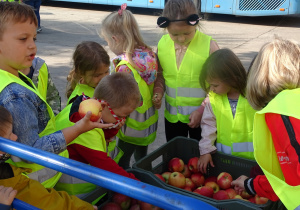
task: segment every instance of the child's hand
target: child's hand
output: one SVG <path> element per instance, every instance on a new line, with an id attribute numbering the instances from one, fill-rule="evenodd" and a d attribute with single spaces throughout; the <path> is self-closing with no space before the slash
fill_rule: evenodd
<path id="1" fill-rule="evenodd" d="M 212 160 L 211 154 L 208 153 L 208 154 L 201 155 L 198 161 L 198 169 L 201 173 L 205 174 L 207 173 L 207 169 L 208 163 L 213 167 L 214 167 L 214 164 Z"/>
<path id="2" fill-rule="evenodd" d="M 17 190 L 15 190 L 11 187 L 8 187 L 0 186 L 0 204 L 9 205 L 11 205 L 17 193 Z"/>
<path id="3" fill-rule="evenodd" d="M 101 118 L 96 122 L 89 121 L 91 116 L 93 114 L 89 111 L 82 119 L 75 123 L 76 130 L 77 128 L 79 132 L 82 133 L 86 132 L 95 128 L 101 128 L 99 129 L 108 128 L 114 125 L 115 124 L 109 123 L 111 124 L 104 124 L 100 123 Z"/>
<path id="4" fill-rule="evenodd" d="M 155 93 L 152 99 L 155 109 L 160 109 L 162 101 L 163 94 L 159 93 Z"/>
<path id="5" fill-rule="evenodd" d="M 94 210 L 98 210 L 98 207 L 97 206 L 93 206 Z"/>
<path id="6" fill-rule="evenodd" d="M 200 124 L 202 116 L 203 113 L 201 113 L 197 110 L 196 110 L 192 112 L 189 117 L 190 122 L 187 125 L 191 128 L 196 128 L 200 126 Z"/>
<path id="7" fill-rule="evenodd" d="M 248 177 L 243 175 L 241 176 L 235 180 L 233 181 L 232 181 L 231 185 L 234 186 L 235 191 L 239 193 L 240 194 L 245 190 L 244 183 L 244 182 Z"/>
<path id="8" fill-rule="evenodd" d="M 126 119 L 125 119 L 123 120 L 122 120 L 116 128 L 116 129 L 120 129 L 125 123 Z"/>

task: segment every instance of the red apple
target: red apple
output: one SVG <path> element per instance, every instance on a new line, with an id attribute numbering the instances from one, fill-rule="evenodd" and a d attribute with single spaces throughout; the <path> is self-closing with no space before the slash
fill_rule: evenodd
<path id="1" fill-rule="evenodd" d="M 190 187 L 192 191 L 196 188 L 196 186 L 194 182 L 189 178 L 185 178 L 186 182 L 186 187 Z"/>
<path id="2" fill-rule="evenodd" d="M 220 190 L 214 194 L 213 197 L 214 199 L 219 200 L 225 200 L 229 199 L 229 195 L 228 194 L 225 190 Z"/>
<path id="3" fill-rule="evenodd" d="M 173 158 L 169 161 L 168 166 L 169 171 L 172 172 L 181 172 L 184 168 L 184 163 L 182 159 L 176 157 L 174 158 Z"/>
<path id="4" fill-rule="evenodd" d="M 101 210 L 122 210 L 122 208 L 117 204 L 113 202 L 111 202 L 104 204 L 101 208 Z"/>
<path id="5" fill-rule="evenodd" d="M 168 183 L 169 178 L 171 174 L 171 172 L 165 172 L 163 173 L 162 174 L 163 179 L 164 178 L 166 183 Z"/>
<path id="6" fill-rule="evenodd" d="M 217 183 L 217 177 L 215 176 L 209 176 L 211 177 L 207 177 L 205 180 L 204 185 L 208 182 L 213 182 Z"/>
<path id="7" fill-rule="evenodd" d="M 256 204 L 255 199 L 255 197 L 252 197 L 247 200 L 250 201 L 252 203 Z"/>
<path id="8" fill-rule="evenodd" d="M 120 206 L 121 206 L 122 210 L 128 209 L 130 207 L 131 199 L 131 198 L 123 194 L 118 193 L 114 193 L 112 197 L 112 201 Z"/>
<path id="9" fill-rule="evenodd" d="M 183 188 L 185 187 L 186 181 L 184 176 L 179 172 L 173 172 L 170 176 L 168 181 L 168 185 L 169 184 L 176 187 L 184 189 Z"/>
<path id="10" fill-rule="evenodd" d="M 204 185 L 207 186 L 211 187 L 214 191 L 214 193 L 218 192 L 220 188 L 219 187 L 217 183 L 215 182 L 208 182 Z"/>
<path id="11" fill-rule="evenodd" d="M 161 181 L 165 182 L 165 181 L 164 177 L 160 174 L 155 174 L 155 176 L 159 178 Z"/>
<path id="12" fill-rule="evenodd" d="M 228 194 L 230 198 L 231 199 L 232 199 L 237 195 L 236 191 L 232 188 L 229 188 L 225 190 Z"/>
<path id="13" fill-rule="evenodd" d="M 186 186 L 183 188 L 183 189 L 187 191 L 192 192 L 192 189 L 190 187 Z"/>
<path id="14" fill-rule="evenodd" d="M 131 206 L 129 210 L 141 210 L 140 205 L 141 204 L 135 204 Z"/>
<path id="15" fill-rule="evenodd" d="M 140 203 L 140 209 L 143 210 L 160 210 L 161 208 L 155 206 L 149 203 L 148 203 L 141 201 L 140 201 L 139 205 Z"/>
<path id="16" fill-rule="evenodd" d="M 198 171 L 198 162 L 199 158 L 197 157 L 192 157 L 194 158 L 190 158 L 188 162 L 188 166 L 189 170 L 193 173 L 197 173 Z"/>
<path id="17" fill-rule="evenodd" d="M 198 172 L 199 173 L 195 173 L 191 175 L 191 180 L 195 183 L 196 187 L 198 187 L 203 186 L 205 179 L 202 173 Z"/>
<path id="18" fill-rule="evenodd" d="M 91 111 L 92 113 L 90 120 L 91 121 L 96 122 L 101 117 L 102 113 L 102 106 L 100 102 L 98 100 L 94 99 L 89 99 L 85 100 L 80 103 L 78 112 L 81 118 L 82 116 L 82 118 L 88 113 L 86 112 Z"/>
<path id="19" fill-rule="evenodd" d="M 231 187 L 232 177 L 229 173 L 225 172 L 222 172 L 222 174 L 221 172 L 217 178 L 217 184 L 218 184 L 220 188 L 225 190 Z"/>
<path id="20" fill-rule="evenodd" d="M 204 196 L 212 198 L 214 193 L 214 192 L 213 188 L 212 188 L 208 186 L 201 186 L 203 187 L 199 187 L 195 190 L 193 192 L 197 193 Z"/>
<path id="21" fill-rule="evenodd" d="M 244 192 L 243 190 L 241 194 L 240 194 L 242 198 L 247 199 L 251 198 L 252 196 L 249 194 L 244 190 Z"/>
<path id="22" fill-rule="evenodd" d="M 233 199 L 239 199 L 243 200 L 243 199 L 240 195 L 236 195 Z"/>
<path id="23" fill-rule="evenodd" d="M 181 172 L 186 178 L 190 178 L 190 177 L 192 173 L 188 168 L 188 166 L 186 165 L 184 165 L 184 168 L 182 172 Z"/>
<path id="24" fill-rule="evenodd" d="M 255 203 L 258 204 L 264 204 L 268 202 L 268 198 L 264 197 L 261 197 L 256 194 L 254 198 L 255 198 Z"/>

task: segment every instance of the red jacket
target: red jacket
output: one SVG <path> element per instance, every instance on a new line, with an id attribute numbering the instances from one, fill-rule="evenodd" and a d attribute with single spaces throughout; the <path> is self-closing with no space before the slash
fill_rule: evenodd
<path id="1" fill-rule="evenodd" d="M 296 152 L 295 148 L 291 145 L 289 136 L 286 129 L 280 114 L 268 113 L 264 115 L 268 127 L 272 135 L 274 145 L 285 180 L 286 183 L 292 186 L 300 185 L 300 168 L 299 157 Z M 270 200 L 275 201 L 279 199 L 273 190 L 267 179 L 265 175 L 258 175 L 253 179 L 249 179 L 245 181 L 245 188 L 248 192 L 248 193 L 252 191 L 260 196 L 269 198 Z M 294 130 L 297 142 L 300 144 L 300 120 L 292 117 L 289 117 Z M 255 189 L 250 189 L 253 187 Z"/>

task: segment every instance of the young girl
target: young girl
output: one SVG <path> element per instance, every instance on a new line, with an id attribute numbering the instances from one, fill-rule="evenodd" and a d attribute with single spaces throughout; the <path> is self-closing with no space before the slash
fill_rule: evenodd
<path id="1" fill-rule="evenodd" d="M 255 111 L 250 105 L 245 97 L 246 79 L 246 72 L 241 62 L 235 54 L 230 49 L 221 49 L 210 55 L 210 56 L 203 65 L 203 69 L 200 76 L 200 83 L 204 90 L 208 92 L 210 90 L 208 99 L 206 102 L 201 123 L 202 133 L 202 138 L 199 143 L 200 157 L 198 164 L 199 169 L 202 173 L 206 173 L 206 169 L 208 164 L 214 167 L 211 154 L 217 150 L 224 153 L 250 159 L 254 159 L 252 138 L 253 130 L 253 123 Z"/>
<path id="2" fill-rule="evenodd" d="M 77 45 L 72 57 L 73 61 L 73 68 L 70 72 L 67 78 L 68 82 L 68 86 L 66 94 L 68 99 L 67 105 L 71 103 L 75 100 L 77 96 L 82 95 L 82 91 L 86 96 L 92 97 L 94 93 L 94 89 L 104 76 L 107 76 L 109 73 L 109 68 L 110 62 L 109 57 L 107 53 L 103 47 L 99 44 L 95 42 L 91 41 L 84 41 Z"/>
<path id="3" fill-rule="evenodd" d="M 107 123 L 112 123 L 116 124 L 127 116 L 139 106 L 140 102 L 140 95 L 138 87 L 135 80 L 131 75 L 124 73 L 114 73 L 103 78 L 96 88 L 93 97 L 99 100 L 102 104 L 103 109 L 102 112 L 102 120 Z M 100 129 L 94 129 L 81 135 L 72 142 L 67 148 L 69 152 L 69 158 L 115 173 L 131 178 L 135 178 L 133 174 L 128 173 L 107 155 L 106 143 L 103 131 Z M 96 189 L 95 185 L 85 182 L 73 177 L 64 174 L 57 185 L 54 188 L 58 190 L 64 190 L 72 195 L 83 196 L 83 194 L 88 193 Z M 82 119 L 78 113 L 80 104 L 83 100 L 86 100 L 87 96 L 82 95 L 76 98 L 76 100 L 72 103 L 68 113 L 69 118 L 63 122 L 64 124 L 71 125 Z"/>
<path id="4" fill-rule="evenodd" d="M 10 157 L 10 155 L 1 151 L 0 152 L 0 209 L 4 209 L 5 205 L 9 209 L 12 202 L 15 197 L 38 208 L 43 209 L 71 209 L 88 209 L 92 210 L 97 208 L 88 203 L 81 200 L 74 196 L 70 196 L 65 192 L 58 192 L 53 189 L 47 189 L 37 181 L 30 179 L 25 175 L 30 169 L 16 167 L 5 162 L 6 159 Z M 0 136 L 13 141 L 17 141 L 17 136 L 12 132 L 13 128 L 13 120 L 11 115 L 8 110 L 1 106 L 0 107 Z"/>
<path id="5" fill-rule="evenodd" d="M 163 36 L 158 44 L 158 56 L 160 64 L 162 68 L 158 75 L 157 81 L 155 84 L 153 100 L 156 108 L 160 108 L 163 94 L 166 90 L 165 103 L 165 129 L 167 142 L 177 136 L 184 136 L 200 140 L 201 136 L 201 129 L 199 126 L 203 110 L 201 103 L 205 97 L 205 92 L 201 89 L 198 78 L 202 70 L 202 65 L 211 53 L 219 49 L 217 44 L 211 37 L 204 34 L 197 30 L 199 22 L 198 10 L 192 0 L 169 0 L 166 4 L 161 17 L 158 18 L 157 23 L 159 27 L 166 28 L 169 34 Z"/>
<path id="6" fill-rule="evenodd" d="M 35 87 L 30 79 L 17 70 L 27 68 L 31 66 L 37 50 L 35 42 L 36 36 L 37 19 L 31 7 L 27 5 L 7 2 L 0 3 L 0 101 L 0 105 L 9 110 L 13 117 L 13 128 L 14 132 L 18 137 L 18 141 L 22 143 L 39 149 L 57 154 L 62 153 L 61 156 L 67 156 L 66 145 L 82 133 L 94 128 L 101 128 L 111 126 L 89 121 L 91 113 L 72 127 L 61 130 L 56 132 L 54 114 L 51 108 Z M 9 161 L 19 167 L 32 168 L 32 173 L 28 174 L 29 177 L 39 181 L 46 187 L 53 187 L 61 175 L 61 173 L 33 163 L 28 163 L 17 157 L 13 156 Z"/>
<path id="7" fill-rule="evenodd" d="M 299 44 L 292 41 L 276 38 L 275 40 L 263 46 L 257 56 L 249 72 L 247 88 L 247 96 L 250 104 L 258 111 L 255 116 L 253 138 L 255 159 L 262 169 L 265 175 L 260 175 L 250 180 L 245 175 L 232 182 L 236 189 L 240 191 L 246 189 L 248 193 L 266 197 L 274 201 L 280 199 L 287 209 L 300 209 L 300 203 L 299 199 L 300 191 L 300 141 L 299 137 L 300 133 L 300 112 L 298 107 L 300 102 L 300 48 Z"/>
<path id="8" fill-rule="evenodd" d="M 55 115 L 57 115 L 61 110 L 61 99 L 59 95 L 59 93 L 50 75 L 50 73 L 46 64 L 44 60 L 38 57 L 33 58 L 32 67 L 21 70 L 20 71 L 32 80 L 32 81 L 37 88 L 39 92 L 44 98 L 51 107 Z"/>
<path id="9" fill-rule="evenodd" d="M 137 22 L 132 13 L 126 9 L 126 4 L 123 4 L 118 12 L 114 12 L 107 16 L 103 21 L 101 31 L 102 35 L 107 42 L 109 47 L 117 56 L 117 57 L 112 60 L 112 71 L 119 72 L 126 72 L 132 74 L 138 84 L 142 98 L 142 102 L 140 106 L 126 118 L 126 122 L 117 135 L 119 138 L 118 145 L 124 153 L 118 164 L 125 169 L 129 168 L 130 159 L 133 153 L 136 161 L 147 155 L 147 151 L 148 145 L 154 141 L 156 137 L 158 114 L 154 107 L 152 102 L 154 82 L 156 78 L 158 65 L 156 54 L 144 42 L 141 36 Z"/>

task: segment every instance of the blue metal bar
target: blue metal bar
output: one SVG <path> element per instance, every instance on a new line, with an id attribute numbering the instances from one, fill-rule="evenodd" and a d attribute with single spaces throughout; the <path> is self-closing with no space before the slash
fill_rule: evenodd
<path id="1" fill-rule="evenodd" d="M 15 198 L 12 204 L 12 208 L 14 209 L 21 210 L 42 210 L 31 205 L 16 198 Z"/>
<path id="2" fill-rule="evenodd" d="M 88 165 L 47 152 L 16 142 L 0 137 L 0 150 L 27 160 L 78 178 L 116 192 L 118 192 L 134 198 L 168 210 L 175 210 L 179 209 L 188 210 L 195 210 L 199 209 L 208 210 L 212 210 L 216 208 L 202 201 L 166 190 L 141 182 Z"/>

